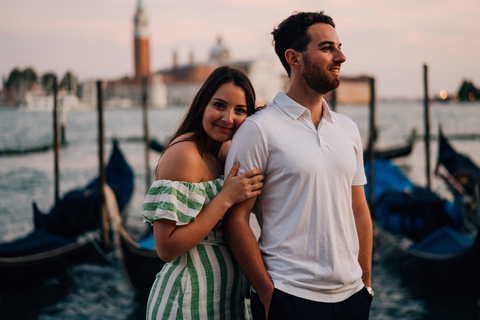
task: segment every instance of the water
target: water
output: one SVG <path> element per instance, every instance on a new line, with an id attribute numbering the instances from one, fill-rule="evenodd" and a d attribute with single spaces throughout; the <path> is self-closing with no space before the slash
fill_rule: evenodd
<path id="1" fill-rule="evenodd" d="M 27 288 L 12 289 L 7 291 L 0 289 L 0 319 L 143 319 L 147 292 L 136 292 L 127 286 L 118 264 L 103 265 L 81 264 L 68 269 L 66 273 Z M 467 319 L 480 319 L 480 296 L 448 291 L 411 282 L 386 265 L 379 254 L 375 254 L 373 265 L 373 285 L 376 295 L 372 306 L 371 319 Z M 0 241 L 6 242 L 27 234 L 33 227 L 31 203 L 35 200 L 42 211 L 48 211 L 54 201 L 53 151 L 23 155 L 12 155 L 0 157 Z M 98 174 L 97 111 L 72 112 L 67 115 L 67 147 L 60 150 L 60 194 L 84 185 Z M 110 154 L 112 137 L 120 138 L 120 146 L 135 173 L 135 191 L 128 211 L 127 228 L 134 233 L 142 229 L 142 222 L 137 218 L 146 190 L 143 145 L 137 141 L 143 135 L 141 110 L 110 109 L 105 111 L 106 158 Z M 470 156 L 475 163 L 480 164 L 480 103 L 472 104 L 436 104 L 431 107 L 431 132 L 434 137 L 441 122 L 445 134 L 458 137 L 450 141 L 457 150 Z M 28 148 L 49 144 L 53 140 L 51 113 L 0 109 L 0 150 L 16 148 Z M 418 135 L 423 134 L 423 108 L 420 102 L 379 102 L 377 106 L 377 122 L 379 129 L 378 147 L 386 147 L 402 143 L 414 126 Z M 172 132 L 185 112 L 185 108 L 169 108 L 162 110 L 149 110 L 150 135 L 160 141 L 165 141 Z M 396 160 L 412 181 L 419 185 L 426 185 L 423 139 L 417 139 L 413 152 L 410 156 Z M 364 141 L 368 140 L 368 108 L 363 106 L 340 106 L 336 110 L 348 114 L 358 125 Z M 442 181 L 432 177 L 432 189 L 440 194 L 448 196 Z M 431 143 L 431 167 L 433 171 L 436 159 L 437 145 L 434 138 Z M 150 165 L 153 171 L 159 154 L 152 152 L 150 156 Z M 460 138 L 473 135 L 477 140 Z"/>

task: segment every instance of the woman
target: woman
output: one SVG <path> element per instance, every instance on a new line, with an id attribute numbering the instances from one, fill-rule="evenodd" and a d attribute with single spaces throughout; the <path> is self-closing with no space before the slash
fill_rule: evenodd
<path id="1" fill-rule="evenodd" d="M 225 180 L 223 175 L 226 146 L 246 117 L 255 112 L 255 95 L 252 85 L 243 72 L 229 67 L 220 67 L 212 72 L 195 97 L 180 127 L 171 139 L 158 164 L 156 171 L 156 180 L 148 191 L 143 207 L 142 218 L 153 225 L 156 250 L 160 258 L 167 262 L 156 278 L 151 290 L 147 307 L 147 319 L 154 319 L 243 319 L 245 310 L 242 292 L 241 271 L 229 250 L 223 235 L 223 216 L 232 205 L 258 195 L 264 178 L 260 170 L 251 170 L 236 177 L 239 163 L 234 166 Z"/>

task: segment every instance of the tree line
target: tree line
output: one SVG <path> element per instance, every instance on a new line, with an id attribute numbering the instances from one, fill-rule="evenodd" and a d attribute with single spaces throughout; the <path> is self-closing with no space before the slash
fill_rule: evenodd
<path id="1" fill-rule="evenodd" d="M 47 94 L 52 93 L 57 76 L 54 72 L 46 72 L 39 78 L 35 70 L 30 67 L 28 67 L 23 70 L 16 68 L 12 70 L 7 78 L 3 78 L 3 85 L 4 89 L 12 89 L 17 91 L 24 90 L 31 90 L 35 85 L 40 85 Z M 65 89 L 69 92 L 75 94 L 77 93 L 77 78 L 71 71 L 67 71 L 60 81 L 59 85 L 59 89 Z"/>

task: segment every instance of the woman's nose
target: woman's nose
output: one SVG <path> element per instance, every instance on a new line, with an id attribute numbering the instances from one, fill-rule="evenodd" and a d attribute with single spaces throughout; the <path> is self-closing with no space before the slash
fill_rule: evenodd
<path id="1" fill-rule="evenodd" d="M 224 111 L 222 115 L 222 120 L 226 123 L 232 123 L 233 121 L 233 110 L 228 109 Z"/>

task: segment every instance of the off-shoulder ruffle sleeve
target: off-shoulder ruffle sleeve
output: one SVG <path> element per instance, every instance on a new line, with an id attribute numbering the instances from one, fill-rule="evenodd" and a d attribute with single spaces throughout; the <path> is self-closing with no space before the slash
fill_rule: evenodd
<path id="1" fill-rule="evenodd" d="M 185 225 L 194 220 L 205 204 L 209 202 L 221 189 L 222 183 L 215 181 L 208 183 L 193 183 L 165 180 L 157 180 L 152 185 L 148 191 L 142 207 L 141 218 L 152 225 L 155 220 L 164 219 L 175 221 L 177 225 Z"/>

